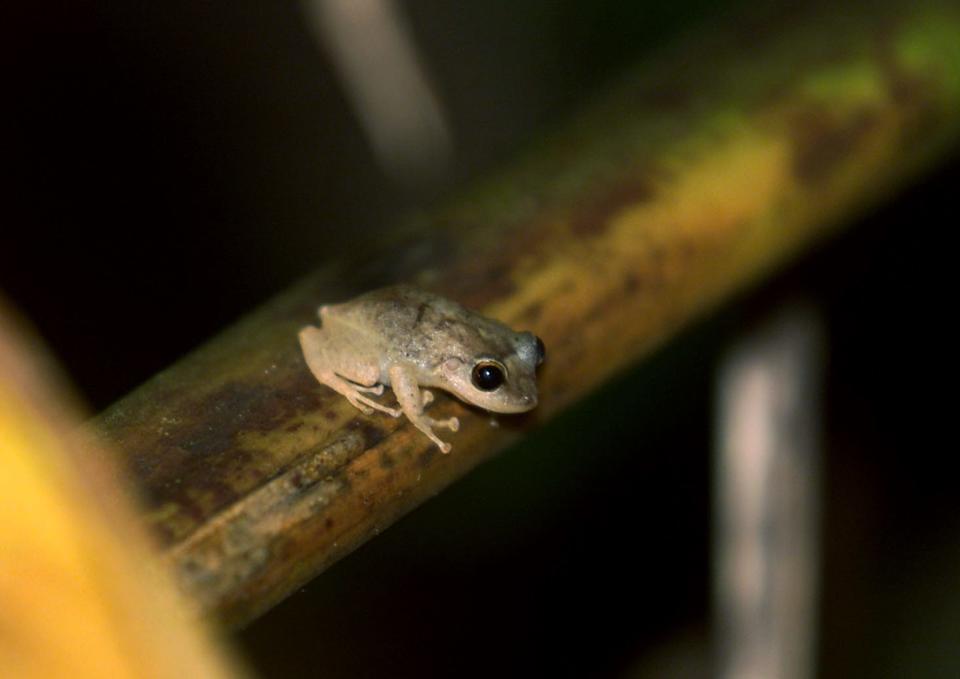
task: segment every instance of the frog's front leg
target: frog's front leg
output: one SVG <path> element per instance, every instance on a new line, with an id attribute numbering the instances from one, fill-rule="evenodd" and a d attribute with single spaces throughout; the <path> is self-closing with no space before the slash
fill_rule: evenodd
<path id="1" fill-rule="evenodd" d="M 432 394 L 428 391 L 421 392 L 414 372 L 409 368 L 398 365 L 390 368 L 389 373 L 391 384 L 400 405 L 408 419 L 445 453 L 449 452 L 452 446 L 438 438 L 432 431 L 432 427 L 443 427 L 455 432 L 459 429 L 459 420 L 455 417 L 442 420 L 437 420 L 423 414 L 423 406 L 433 400 Z"/>
<path id="2" fill-rule="evenodd" d="M 394 417 L 399 417 L 401 411 L 397 409 L 386 407 L 359 392 L 365 392 L 380 395 L 383 391 L 383 385 L 369 386 L 364 386 L 351 382 L 337 374 L 330 366 L 330 362 L 326 354 L 323 334 L 321 330 L 312 326 L 307 326 L 300 331 L 299 338 L 306 362 L 311 371 L 318 381 L 336 391 L 348 399 L 350 403 L 367 415 L 372 414 L 374 409 L 388 414 Z"/>

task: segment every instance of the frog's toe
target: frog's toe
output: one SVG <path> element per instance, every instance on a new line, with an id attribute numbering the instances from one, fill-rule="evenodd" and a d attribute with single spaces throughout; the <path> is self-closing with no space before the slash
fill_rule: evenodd
<path id="1" fill-rule="evenodd" d="M 454 432 L 459 431 L 459 420 L 455 417 L 444 419 L 436 419 L 428 418 L 427 420 L 430 426 L 435 427 L 440 427 L 448 429 Z"/>
<path id="2" fill-rule="evenodd" d="M 434 396 L 432 392 L 428 390 L 422 390 L 422 404 L 425 406 L 433 402 L 434 400 Z"/>
<path id="3" fill-rule="evenodd" d="M 372 415 L 374 411 L 372 408 L 368 407 L 357 401 L 352 400 L 349 402 L 366 415 Z"/>

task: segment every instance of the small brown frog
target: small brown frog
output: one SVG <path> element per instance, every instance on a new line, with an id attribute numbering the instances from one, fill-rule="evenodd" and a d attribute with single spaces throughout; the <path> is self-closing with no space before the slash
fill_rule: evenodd
<path id="1" fill-rule="evenodd" d="M 376 409 L 397 418 L 402 413 L 446 454 L 452 446 L 435 436 L 432 427 L 443 427 L 457 432 L 460 423 L 456 417 L 437 421 L 424 414 L 422 409 L 433 400 L 433 394 L 421 386 L 447 390 L 466 402 L 496 413 L 515 413 L 527 411 L 537 406 L 536 369 L 546 357 L 543 342 L 531 332 L 515 332 L 502 323 L 483 316 L 445 298 L 404 284 L 372 291 L 346 303 L 319 307 L 321 327 L 307 326 L 298 335 L 307 365 L 319 381 L 338 392 L 368 416 Z M 364 394 L 382 395 L 385 385 L 392 387 L 401 409 L 385 407 Z"/>

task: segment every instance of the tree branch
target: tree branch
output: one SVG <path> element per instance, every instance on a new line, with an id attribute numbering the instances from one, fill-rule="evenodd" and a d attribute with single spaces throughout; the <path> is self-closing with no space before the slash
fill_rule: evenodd
<path id="1" fill-rule="evenodd" d="M 960 126 L 960 13 L 948 3 L 873 3 L 725 25 L 644 66 L 501 175 L 431 214 L 398 226 L 388 247 L 346 257 L 266 305 L 105 412 L 95 424 L 123 459 L 143 491 L 148 521 L 187 590 L 229 624 L 250 620 L 470 469 L 641 357 L 693 319 L 828 235 L 866 206 L 881 200 L 951 150 Z M 440 393 L 430 415 L 461 419 L 451 455 L 444 455 L 403 420 L 363 415 L 311 377 L 297 348 L 296 330 L 314 320 L 316 307 L 398 279 L 413 281 L 544 338 L 549 354 L 540 378 L 541 404 L 529 417 L 501 417 L 501 427 L 490 426 L 490 418 Z"/>

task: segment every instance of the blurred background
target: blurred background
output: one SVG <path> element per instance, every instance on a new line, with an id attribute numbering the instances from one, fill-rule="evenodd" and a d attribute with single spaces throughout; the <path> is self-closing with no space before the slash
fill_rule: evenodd
<path id="1" fill-rule="evenodd" d="M 52 4 L 8 3 L 2 11 L 7 93 L 7 213 L 0 224 L 0 288 L 47 342 L 94 411 L 101 409 L 313 268 L 389 230 L 401 217 L 427 208 L 506 161 L 636 63 L 685 31 L 762 5 L 745 2 L 547 2 L 486 3 L 304 1 L 300 3 L 78 1 Z M 960 162 L 955 159 L 902 194 L 878 198 L 879 207 L 845 234 L 698 324 L 640 366 L 406 518 L 234 637 L 242 654 L 262 676 L 422 676 L 512 674 L 706 676 L 711 663 L 711 455 L 718 362 L 743 332 L 789 299 L 804 299 L 823 318 L 827 355 L 823 387 L 821 592 L 817 631 L 818 676 L 960 676 L 960 504 L 948 466 L 955 446 L 942 387 L 952 362 L 950 250 L 940 244 L 954 209 Z M 367 92 L 354 75 L 371 66 L 389 70 L 389 82 Z M 400 110 L 389 83 L 422 92 L 419 109 Z M 385 53 L 362 49 L 367 31 L 378 31 Z"/>

